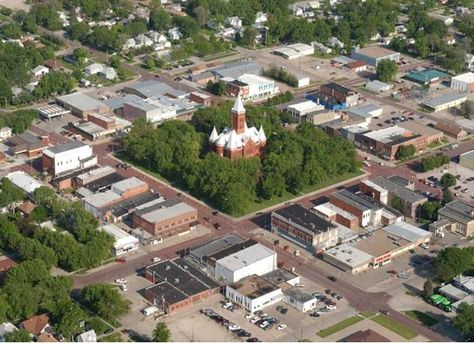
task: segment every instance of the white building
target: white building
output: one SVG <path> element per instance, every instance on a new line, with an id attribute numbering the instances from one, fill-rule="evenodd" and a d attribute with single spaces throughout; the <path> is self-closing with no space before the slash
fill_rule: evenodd
<path id="1" fill-rule="evenodd" d="M 466 95 L 463 95 L 456 92 L 451 93 L 447 93 L 427 101 L 422 104 L 435 112 L 448 109 L 448 108 L 455 107 L 460 105 L 467 100 Z"/>
<path id="2" fill-rule="evenodd" d="M 393 88 L 393 86 L 389 84 L 381 82 L 382 81 L 376 80 L 372 80 L 374 81 L 369 81 L 365 86 L 366 89 L 375 93 L 382 93 L 388 91 Z"/>
<path id="3" fill-rule="evenodd" d="M 41 65 L 39 66 L 38 66 L 33 69 L 32 70 L 32 74 L 36 77 L 40 77 L 45 75 L 49 73 L 49 69 L 46 67 Z"/>
<path id="4" fill-rule="evenodd" d="M 97 157 L 93 154 L 91 146 L 88 145 L 80 141 L 72 141 L 67 143 L 54 146 L 43 151 L 43 169 L 46 170 L 54 177 L 67 174 L 75 171 L 91 167 L 97 164 Z"/>
<path id="5" fill-rule="evenodd" d="M 368 103 L 370 104 L 366 104 L 348 109 L 347 112 L 350 114 L 355 115 L 364 119 L 379 118 L 382 116 L 383 112 L 383 107 L 380 106 L 372 103 Z"/>
<path id="6" fill-rule="evenodd" d="M 85 332 L 84 332 L 76 336 L 76 341 L 79 342 L 84 342 L 91 343 L 97 342 L 97 336 L 95 331 L 94 330 L 90 330 Z"/>
<path id="7" fill-rule="evenodd" d="M 14 171 L 16 172 L 9 173 L 6 177 L 16 186 L 20 188 L 26 192 L 28 194 L 33 194 L 34 191 L 38 188 L 42 186 L 39 182 L 29 175 L 27 174 L 23 171 Z"/>
<path id="8" fill-rule="evenodd" d="M 247 248 L 230 255 L 216 261 L 215 268 L 215 275 L 216 279 L 229 283 L 236 282 L 250 275 L 262 275 L 271 272 L 277 268 L 277 255 L 275 252 L 260 244 L 256 244 Z"/>
<path id="9" fill-rule="evenodd" d="M 320 104 L 318 104 L 312 101 L 308 100 L 309 101 L 306 101 L 294 104 L 288 106 L 287 111 L 291 116 L 293 119 L 300 123 L 304 121 L 306 121 L 306 117 L 308 114 L 323 110 L 324 110 L 324 106 Z"/>
<path id="10" fill-rule="evenodd" d="M 48 105 L 41 107 L 37 109 L 41 118 L 47 119 L 49 120 L 57 117 L 61 117 L 65 115 L 71 114 L 71 111 L 60 106 L 55 104 L 51 105 Z"/>
<path id="11" fill-rule="evenodd" d="M 249 312 L 253 313 L 264 308 L 280 301 L 284 298 L 281 288 L 259 276 L 255 275 L 252 275 L 240 281 L 227 286 L 225 295 L 229 300 L 242 307 Z"/>
<path id="12" fill-rule="evenodd" d="M 284 301 L 288 304 L 296 309 L 301 312 L 306 312 L 314 309 L 317 305 L 317 299 L 312 295 L 307 293 L 296 287 L 292 287 L 285 290 L 284 293 Z"/>
<path id="13" fill-rule="evenodd" d="M 168 36 L 169 36 L 171 40 L 178 40 L 182 38 L 183 36 L 183 35 L 180 31 L 178 27 L 175 27 L 168 30 Z"/>
<path id="14" fill-rule="evenodd" d="M 279 88 L 275 86 L 275 81 L 256 75 L 252 74 L 243 74 L 236 79 L 239 81 L 245 83 L 249 86 L 249 90 L 248 95 L 244 100 L 251 100 L 258 99 L 264 97 L 270 96 L 279 92 Z"/>
<path id="15" fill-rule="evenodd" d="M 237 29 L 241 28 L 242 26 L 242 21 L 239 17 L 235 16 L 233 16 L 225 19 L 225 24 Z"/>
<path id="16" fill-rule="evenodd" d="M 468 54 L 468 52 L 465 56 L 466 68 L 469 70 L 474 71 L 474 54 Z"/>
<path id="17" fill-rule="evenodd" d="M 264 23 L 268 21 L 268 17 L 266 13 L 262 12 L 257 12 L 256 15 L 255 24 L 259 25 Z"/>
<path id="18" fill-rule="evenodd" d="M 0 342 L 6 342 L 6 340 L 5 336 L 9 333 L 11 333 L 17 331 L 18 329 L 16 326 L 9 322 L 5 322 L 5 323 L 0 324 Z"/>
<path id="19" fill-rule="evenodd" d="M 94 75 L 102 71 L 104 67 L 103 64 L 99 63 L 94 63 L 84 68 L 84 72 L 89 75 Z"/>
<path id="20" fill-rule="evenodd" d="M 94 63 L 84 68 L 84 72 L 89 75 L 93 75 L 98 74 L 104 77 L 109 80 L 114 80 L 117 76 L 117 74 L 114 68 L 106 66 L 106 65 L 98 63 Z"/>
<path id="21" fill-rule="evenodd" d="M 2 141 L 11 137 L 12 135 L 12 129 L 8 127 L 4 127 L 0 129 L 0 141 Z"/>
<path id="22" fill-rule="evenodd" d="M 135 237 L 129 234 L 117 226 L 113 224 L 108 224 L 101 227 L 102 230 L 111 235 L 114 239 L 113 252 L 116 256 L 124 254 L 131 251 L 137 250 L 139 247 L 139 240 Z"/>
<path id="23" fill-rule="evenodd" d="M 465 93 L 469 93 L 474 92 L 474 73 L 472 72 L 468 72 L 463 74 L 462 74 L 451 78 L 451 88 Z"/>
<path id="24" fill-rule="evenodd" d="M 283 57 L 286 59 L 290 60 L 298 58 L 305 56 L 313 55 L 314 53 L 314 47 L 311 45 L 309 45 L 301 43 L 296 43 L 289 45 L 278 48 L 274 50 L 274 53 Z"/>

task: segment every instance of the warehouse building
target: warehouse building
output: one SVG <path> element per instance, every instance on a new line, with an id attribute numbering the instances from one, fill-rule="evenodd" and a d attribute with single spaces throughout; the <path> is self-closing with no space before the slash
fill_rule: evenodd
<path id="1" fill-rule="evenodd" d="M 245 249 L 217 260 L 215 266 L 215 278 L 225 283 L 234 283 L 250 275 L 262 275 L 271 272 L 277 268 L 277 254 L 273 251 L 261 244 L 255 244 Z"/>
<path id="2" fill-rule="evenodd" d="M 467 132 L 460 126 L 455 123 L 442 120 L 441 120 L 436 123 L 435 128 L 436 129 L 441 131 L 446 135 L 455 139 L 460 139 L 466 136 L 467 136 Z"/>
<path id="3" fill-rule="evenodd" d="M 390 60 L 396 62 L 400 61 L 400 53 L 378 46 L 371 46 L 363 48 L 356 48 L 352 50 L 351 55 L 351 59 L 359 60 L 363 61 L 372 66 L 377 67 L 378 63 L 383 60 Z"/>
<path id="4" fill-rule="evenodd" d="M 329 263 L 343 271 L 348 272 L 352 274 L 357 274 L 362 272 L 368 269 L 370 264 L 373 260 L 373 256 L 346 243 L 345 243 L 327 250 L 326 250 L 322 256 L 323 260 Z"/>
<path id="5" fill-rule="evenodd" d="M 182 99 L 189 95 L 189 94 L 181 90 L 176 89 L 172 87 L 165 83 L 155 80 L 147 80 L 145 81 L 140 81 L 124 87 L 124 91 L 128 94 L 133 94 L 143 98 L 157 97 L 166 96 L 172 98 L 178 98 Z"/>
<path id="6" fill-rule="evenodd" d="M 240 243 L 244 241 L 244 239 L 234 234 L 226 234 L 215 239 L 197 246 L 193 247 L 189 250 L 189 256 L 194 260 L 199 263 L 207 263 L 207 257 L 211 255 L 227 248 L 236 244 Z"/>
<path id="7" fill-rule="evenodd" d="M 427 101 L 423 103 L 424 106 L 433 111 L 436 112 L 461 105 L 463 103 L 467 100 L 467 96 L 456 92 L 448 93 L 437 97 Z"/>
<path id="8" fill-rule="evenodd" d="M 280 301 L 284 298 L 281 288 L 268 281 L 262 277 L 257 275 L 251 275 L 235 283 L 226 286 L 225 295 L 227 299 L 251 313 L 255 312 Z"/>
<path id="9" fill-rule="evenodd" d="M 283 291 L 284 295 L 283 301 L 285 302 L 299 311 L 304 313 L 312 310 L 316 308 L 318 300 L 314 296 L 303 291 L 299 288 L 295 287 L 291 287 Z"/>
<path id="10" fill-rule="evenodd" d="M 169 260 L 150 265 L 145 268 L 145 278 L 155 284 L 148 287 L 143 290 L 144 297 L 151 303 L 159 308 L 167 314 L 173 314 L 218 293 L 219 291 L 219 285 L 203 273 L 181 258 L 177 258 L 173 260 Z"/>
<path id="11" fill-rule="evenodd" d="M 137 250 L 139 247 L 139 240 L 118 227 L 114 224 L 108 224 L 101 227 L 102 230 L 110 235 L 114 238 L 113 249 L 112 253 L 117 256 L 120 255 L 125 254 L 131 251 Z"/>
<path id="12" fill-rule="evenodd" d="M 366 89 L 372 92 L 377 93 L 382 93 L 388 91 L 393 88 L 393 85 L 392 85 L 385 83 L 382 82 L 378 80 L 372 80 L 374 81 L 369 81 L 365 86 Z"/>
<path id="13" fill-rule="evenodd" d="M 338 227 L 329 221 L 318 215 L 316 213 L 297 204 L 283 208 L 271 213 L 271 228 L 274 233 L 280 235 L 296 244 L 313 253 L 328 248 L 337 244 L 338 238 Z"/>
<path id="14" fill-rule="evenodd" d="M 290 60 L 299 58 L 305 56 L 313 55 L 314 53 L 314 47 L 310 45 L 300 43 L 296 43 L 294 44 L 286 45 L 286 46 L 278 48 L 274 50 L 274 54 L 278 55 L 286 59 Z"/>
<path id="15" fill-rule="evenodd" d="M 381 106 L 374 104 L 370 103 L 363 105 L 354 107 L 347 110 L 348 114 L 357 116 L 366 120 L 368 119 L 369 121 L 373 118 L 379 118 L 382 116 L 383 112 L 383 108 Z"/>
<path id="16" fill-rule="evenodd" d="M 468 72 L 451 78 L 451 88 L 464 93 L 469 93 L 474 92 L 474 73 L 472 72 Z"/>
<path id="17" fill-rule="evenodd" d="M 87 119 L 88 115 L 94 113 L 105 114 L 110 112 L 110 108 L 102 102 L 85 94 L 81 93 L 72 93 L 72 94 L 61 96 L 56 98 L 56 102 L 65 109 L 70 110 L 72 114 L 81 118 Z"/>
<path id="18" fill-rule="evenodd" d="M 212 275 L 214 275 L 217 261 L 243 250 L 244 250 L 254 245 L 259 244 L 255 240 L 249 239 L 234 244 L 213 253 L 207 255 L 206 262 L 206 267 Z"/>
<path id="19" fill-rule="evenodd" d="M 6 175 L 6 178 L 10 180 L 13 184 L 24 191 L 27 195 L 31 196 L 37 188 L 41 187 L 43 185 L 42 184 L 32 177 L 23 171 L 19 170 L 21 171 L 18 171 L 12 172 Z"/>
<path id="20" fill-rule="evenodd" d="M 417 83 L 421 85 L 427 86 L 445 81 L 449 80 L 449 75 L 445 73 L 439 71 L 435 69 L 425 69 L 421 70 L 416 70 L 410 72 L 404 76 L 407 80 Z"/>
<path id="21" fill-rule="evenodd" d="M 324 111 L 325 107 L 322 105 L 309 100 L 297 103 L 288 106 L 287 111 L 290 115 L 296 122 L 301 123 L 307 121 L 307 117 L 310 115 L 320 111 Z"/>

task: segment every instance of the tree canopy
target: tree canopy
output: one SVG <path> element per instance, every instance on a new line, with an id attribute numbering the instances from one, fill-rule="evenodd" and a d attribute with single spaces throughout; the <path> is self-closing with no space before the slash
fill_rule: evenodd
<path id="1" fill-rule="evenodd" d="M 461 303 L 456 313 L 456 316 L 452 320 L 455 327 L 460 330 L 467 342 L 468 341 L 472 341 L 474 338 L 474 306 L 467 303 Z"/>
<path id="2" fill-rule="evenodd" d="M 393 82 L 396 77 L 396 75 L 398 71 L 398 67 L 395 61 L 387 60 L 381 60 L 377 65 L 376 71 L 377 77 L 380 81 L 385 82 Z"/>
<path id="3" fill-rule="evenodd" d="M 127 314 L 130 310 L 130 301 L 126 299 L 122 298 L 116 286 L 108 284 L 93 284 L 82 289 L 81 293 L 81 297 L 85 304 L 91 311 L 107 320 L 112 320 L 122 315 Z"/>
<path id="4" fill-rule="evenodd" d="M 457 275 L 472 271 L 474 268 L 474 247 L 459 248 L 455 247 L 449 247 L 440 251 L 433 261 L 433 265 L 435 274 L 438 279 L 444 282 L 450 280 Z"/>
<path id="5" fill-rule="evenodd" d="M 153 331 L 152 336 L 152 340 L 155 342 L 169 342 L 171 338 L 171 332 L 168 328 L 164 322 L 159 322 Z"/>

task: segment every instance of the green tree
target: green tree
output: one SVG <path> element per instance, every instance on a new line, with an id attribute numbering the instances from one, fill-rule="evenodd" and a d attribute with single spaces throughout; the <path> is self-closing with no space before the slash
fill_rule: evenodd
<path id="1" fill-rule="evenodd" d="M 196 22 L 193 17 L 187 16 L 176 16 L 172 18 L 172 20 L 173 24 L 177 26 L 182 34 L 183 34 L 184 39 L 185 38 L 191 37 L 194 33 L 198 31 L 199 28 Z"/>
<path id="2" fill-rule="evenodd" d="M 84 312 L 79 305 L 75 302 L 69 299 L 58 302 L 54 307 L 51 317 L 55 331 L 65 337 L 68 341 L 73 341 L 76 335 L 82 332 L 81 322 L 86 318 Z"/>
<path id="3" fill-rule="evenodd" d="M 147 69 L 151 69 L 151 70 L 155 68 L 156 67 L 155 60 L 151 57 L 147 57 L 146 60 L 145 64 Z"/>
<path id="4" fill-rule="evenodd" d="M 6 78 L 2 77 L 0 77 L 0 106 L 4 106 L 10 102 L 12 98 L 12 93 L 11 86 L 9 82 Z"/>
<path id="5" fill-rule="evenodd" d="M 421 206 L 420 216 L 424 219 L 435 221 L 437 218 L 437 213 L 438 211 L 442 206 L 441 202 L 437 201 L 428 201 Z"/>
<path id="6" fill-rule="evenodd" d="M 470 247 L 464 248 L 449 247 L 440 251 L 433 261 L 434 273 L 437 278 L 442 281 L 446 281 L 450 280 L 456 276 L 464 273 L 473 269 L 474 265 L 474 248 Z"/>
<path id="7" fill-rule="evenodd" d="M 396 77 L 396 75 L 398 71 L 398 67 L 395 61 L 387 60 L 381 60 L 377 65 L 376 73 L 379 80 L 383 82 L 393 82 Z"/>
<path id="8" fill-rule="evenodd" d="M 24 199 L 25 199 L 26 195 L 24 191 L 16 186 L 7 178 L 3 178 L 1 181 L 0 190 L 0 206 L 3 207 L 13 204 Z"/>
<path id="9" fill-rule="evenodd" d="M 427 279 L 424 283 L 423 288 L 423 297 L 426 299 L 430 298 L 433 294 L 433 285 L 431 279 Z"/>
<path id="10" fill-rule="evenodd" d="M 256 46 L 255 45 L 256 33 L 255 29 L 251 27 L 247 27 L 244 31 L 239 43 L 245 46 L 252 47 Z"/>
<path id="11" fill-rule="evenodd" d="M 158 31 L 162 31 L 168 29 L 171 25 L 171 17 L 169 13 L 160 6 L 159 8 L 155 8 L 151 10 L 149 18 L 149 28 Z"/>
<path id="12" fill-rule="evenodd" d="M 474 338 L 474 306 L 467 303 L 461 303 L 456 313 L 456 316 L 452 320 L 455 327 L 460 330 L 467 342 L 468 341 L 472 341 Z"/>
<path id="13" fill-rule="evenodd" d="M 168 328 L 164 322 L 159 322 L 153 331 L 152 336 L 152 340 L 156 342 L 169 342 L 171 338 L 171 332 Z"/>
<path id="14" fill-rule="evenodd" d="M 461 115 L 462 115 L 467 118 L 470 119 L 474 116 L 474 102 L 469 100 L 461 104 L 460 111 Z"/>
<path id="15" fill-rule="evenodd" d="M 24 329 L 21 329 L 11 332 L 5 334 L 5 338 L 6 342 L 29 342 L 33 341 L 29 333 Z"/>
<path id="16" fill-rule="evenodd" d="M 69 35 L 71 39 L 76 40 L 83 42 L 85 41 L 91 30 L 89 26 L 86 22 L 74 22 L 69 26 L 68 31 Z"/>
<path id="17" fill-rule="evenodd" d="M 199 27 L 203 28 L 206 24 L 208 20 L 209 14 L 208 10 L 203 6 L 198 6 L 194 8 L 193 13 L 195 19 Z"/>
<path id="18" fill-rule="evenodd" d="M 443 190 L 442 199 L 442 203 L 445 204 L 446 204 L 454 200 L 454 197 L 452 193 L 449 189 L 447 189 L 447 188 Z"/>
<path id="19" fill-rule="evenodd" d="M 398 148 L 396 153 L 395 155 L 396 159 L 401 160 L 406 160 L 411 158 L 415 155 L 416 151 L 416 147 L 414 145 L 410 144 L 411 145 L 403 145 Z"/>
<path id="20" fill-rule="evenodd" d="M 396 196 L 394 196 L 391 201 L 391 207 L 397 210 L 398 211 L 403 212 L 404 208 L 404 203 L 402 199 Z"/>
<path id="21" fill-rule="evenodd" d="M 453 174 L 448 173 L 444 173 L 440 179 L 440 183 L 443 188 L 445 188 L 445 189 L 456 185 L 456 179 Z"/>
<path id="22" fill-rule="evenodd" d="M 116 287 L 109 284 L 93 284 L 82 289 L 81 296 L 87 306 L 91 311 L 107 320 L 113 320 L 119 316 L 127 314 L 130 310 L 130 301 L 126 299 L 122 298 Z"/>

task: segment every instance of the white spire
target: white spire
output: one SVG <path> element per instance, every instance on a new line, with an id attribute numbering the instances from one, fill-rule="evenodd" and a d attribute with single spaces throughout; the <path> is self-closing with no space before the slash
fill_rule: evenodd
<path id="1" fill-rule="evenodd" d="M 259 135 L 259 139 L 261 142 L 265 142 L 266 140 L 266 136 L 262 126 L 261 125 L 258 133 Z"/>
<path id="2" fill-rule="evenodd" d="M 214 126 L 210 136 L 209 139 L 210 142 L 215 142 L 217 139 L 219 137 L 217 132 L 215 126 Z"/>
<path id="3" fill-rule="evenodd" d="M 240 94 L 240 91 L 236 99 L 236 100 L 232 109 L 232 112 L 237 113 L 245 113 L 245 108 L 242 101 Z"/>

